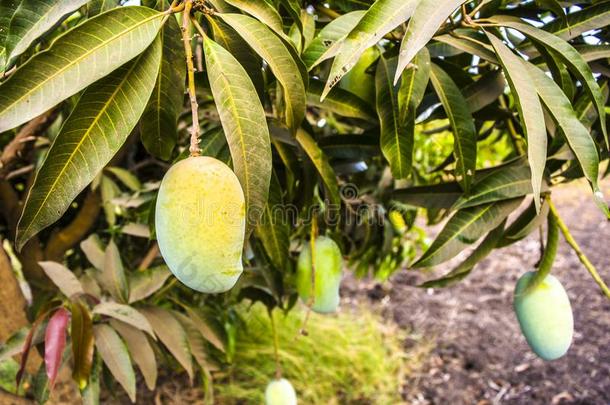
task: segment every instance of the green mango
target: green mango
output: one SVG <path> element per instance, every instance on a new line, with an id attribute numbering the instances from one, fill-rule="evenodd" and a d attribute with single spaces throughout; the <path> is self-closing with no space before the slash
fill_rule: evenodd
<path id="1" fill-rule="evenodd" d="M 339 289 L 342 276 L 343 259 L 338 245 L 330 238 L 323 236 L 319 236 L 315 241 L 315 285 L 314 300 L 312 306 L 312 310 L 321 313 L 328 313 L 335 312 L 339 304 Z M 296 284 L 298 293 L 301 299 L 305 303 L 309 303 L 310 297 L 312 291 L 311 262 L 311 252 L 310 243 L 306 243 L 299 256 L 297 266 Z"/>
<path id="2" fill-rule="evenodd" d="M 365 51 L 351 70 L 346 74 L 343 77 L 339 83 L 339 87 L 356 95 L 373 106 L 375 105 L 375 78 L 374 73 L 367 73 L 367 71 L 379 56 L 379 50 L 375 47 L 370 47 Z"/>
<path id="3" fill-rule="evenodd" d="M 155 215 L 156 233 L 161 254 L 172 273 L 183 283 L 194 290 L 206 293 L 223 293 L 233 287 L 243 270 L 242 257 L 246 221 L 245 216 L 245 201 L 243 191 L 237 177 L 227 165 L 217 159 L 199 156 L 186 158 L 172 166 L 163 178 L 157 198 Z"/>
<path id="4" fill-rule="evenodd" d="M 518 281 L 514 293 L 514 309 L 523 334 L 532 350 L 540 357 L 545 360 L 553 360 L 562 357 L 567 351 L 572 341 L 573 331 L 573 316 L 570 302 L 567 293 L 558 279 L 549 274 L 539 285 L 532 288 L 528 288 L 529 283 L 536 272 L 527 272 Z"/>
<path id="5" fill-rule="evenodd" d="M 296 393 L 293 387 L 289 381 L 283 378 L 282 378 L 271 381 L 265 391 L 265 405 L 297 405 L 297 398 Z"/>

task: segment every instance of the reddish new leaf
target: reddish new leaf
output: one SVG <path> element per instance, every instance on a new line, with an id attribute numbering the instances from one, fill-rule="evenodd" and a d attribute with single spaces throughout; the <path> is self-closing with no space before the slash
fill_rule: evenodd
<path id="1" fill-rule="evenodd" d="M 64 307 L 60 308 L 53 314 L 48 323 L 45 334 L 45 365 L 50 389 L 52 390 L 60 367 L 63 353 L 66 343 L 66 330 L 69 318 L 69 313 Z"/>

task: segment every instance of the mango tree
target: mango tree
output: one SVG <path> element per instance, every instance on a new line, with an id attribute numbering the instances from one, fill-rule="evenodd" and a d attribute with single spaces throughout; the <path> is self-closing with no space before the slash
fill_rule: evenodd
<path id="1" fill-rule="evenodd" d="M 386 281 L 397 270 L 441 266 L 467 249 L 465 259 L 441 277 L 423 282 L 422 288 L 441 288 L 465 279 L 483 258 L 542 229 L 547 229 L 539 265 L 520 279 L 515 291 L 516 316 L 532 349 L 544 359 L 556 359 L 569 349 L 573 326 L 569 298 L 551 272 L 561 232 L 603 294 L 610 298 L 610 291 L 560 217 L 551 197 L 555 186 L 582 178 L 588 183 L 602 221 L 610 214 L 598 181 L 609 173 L 608 102 L 610 2 L 593 1 L 415 0 L 251 0 L 145 0 L 122 5 L 118 0 L 0 0 L 0 221 L 2 280 L 10 294 L 0 305 L 18 330 L 2 331 L 1 361 L 21 354 L 17 384 L 27 378 L 30 388 L 19 392 L 45 402 L 61 364 L 68 364 L 86 404 L 99 401 L 101 377 L 107 369 L 135 403 L 137 365 L 149 390 L 155 389 L 161 352 L 189 375 L 210 382 L 215 372 L 231 365 L 241 315 L 238 305 L 243 300 L 265 303 L 272 320 L 274 310 L 289 311 L 298 301 L 318 312 L 334 312 L 339 304 L 339 286 L 344 270 Z M 282 376 L 279 357 L 277 372 L 267 390 L 267 403 L 296 403 L 296 393 Z M 422 217 L 443 227 L 429 247 L 415 219 Z M 13 307 L 25 304 L 12 269 L 29 284 L 27 317 Z"/>

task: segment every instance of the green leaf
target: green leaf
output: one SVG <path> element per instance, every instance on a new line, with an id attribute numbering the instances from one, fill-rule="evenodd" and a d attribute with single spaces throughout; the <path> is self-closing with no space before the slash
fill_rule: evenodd
<path id="1" fill-rule="evenodd" d="M 89 0 L 72 0 L 62 1 L 44 0 L 34 1 L 20 0 L 10 21 L 10 25 L 2 29 L 9 29 L 4 44 L 6 55 L 6 60 L 9 64 L 12 59 L 26 51 L 29 46 L 39 37 L 49 30 L 54 26 L 66 15 L 73 12 L 86 3 Z"/>
<path id="2" fill-rule="evenodd" d="M 322 95 L 322 99 L 327 95 L 331 88 L 335 86 L 344 75 L 355 65 L 362 54 L 366 49 L 376 44 L 385 35 L 407 20 L 412 14 L 418 2 L 414 0 L 378 0 L 370 7 L 356 25 L 343 40 L 337 42 L 327 51 L 336 55 L 332 65 L 324 91 Z"/>
<path id="3" fill-rule="evenodd" d="M 39 264 L 45 273 L 60 290 L 62 294 L 69 298 L 84 294 L 84 291 L 82 286 L 75 274 L 63 265 L 59 263 L 49 261 L 39 262 Z"/>
<path id="4" fill-rule="evenodd" d="M 458 87 L 449 75 L 436 64 L 431 64 L 430 79 L 437 94 L 443 106 L 450 123 L 454 136 L 454 153 L 456 161 L 456 178 L 467 193 L 475 173 L 476 165 L 476 154 L 477 150 L 476 141 L 477 134 L 473 119 L 466 102 Z"/>
<path id="5" fill-rule="evenodd" d="M 260 97 L 264 95 L 265 80 L 263 76 L 263 63 L 261 58 L 257 55 L 243 38 L 231 27 L 219 19 L 208 17 L 207 20 L 212 31 L 214 41 L 232 54 L 239 62 L 246 71 L 251 79 Z"/>
<path id="6" fill-rule="evenodd" d="M 421 49 L 429 42 L 440 27 L 465 0 L 420 0 L 417 4 L 402 40 L 400 48 L 399 57 L 394 79 L 394 83 L 397 83 L 403 71 Z"/>
<path id="7" fill-rule="evenodd" d="M 150 324 L 145 316 L 143 315 L 134 308 L 128 305 L 121 304 L 109 301 L 97 304 L 93 309 L 93 314 L 104 315 L 121 321 L 147 333 L 155 339 L 155 335 Z"/>
<path id="8" fill-rule="evenodd" d="M 563 21 L 563 23 L 567 25 L 569 24 L 567 18 L 566 13 L 561 4 L 556 0 L 535 0 L 536 4 L 537 4 L 543 9 L 551 11 L 555 16 L 557 20 Z"/>
<path id="9" fill-rule="evenodd" d="M 397 58 L 387 59 L 382 55 L 377 65 L 375 80 L 376 94 L 376 104 L 380 125 L 380 141 L 381 149 L 385 158 L 389 162 L 393 177 L 397 179 L 405 179 L 410 176 L 413 158 L 414 134 L 414 116 L 407 122 L 401 122 L 398 94 L 399 86 L 394 86 L 392 80 L 397 64 Z"/>
<path id="10" fill-rule="evenodd" d="M 136 397 L 136 379 L 129 353 L 125 344 L 113 328 L 106 324 L 96 324 L 93 328 L 95 339 L 95 345 L 104 362 L 114 377 L 126 391 L 131 401 L 135 403 Z"/>
<path id="11" fill-rule="evenodd" d="M 94 344 L 92 324 L 91 316 L 88 309 L 79 301 L 71 301 L 71 335 L 73 362 L 73 366 L 72 377 L 82 391 L 87 385 L 91 371 L 93 358 Z"/>
<path id="12" fill-rule="evenodd" d="M 498 247 L 502 247 L 507 246 L 526 237 L 533 231 L 541 226 L 549 211 L 549 206 L 545 199 L 543 202 L 539 212 L 536 211 L 536 207 L 533 201 L 509 226 L 504 232 L 502 239 L 498 243 Z"/>
<path id="13" fill-rule="evenodd" d="M 441 209 L 447 209 L 451 208 L 463 193 L 462 189 L 457 182 L 450 182 L 426 186 L 418 186 L 393 190 L 392 198 L 403 203 L 417 207 L 422 207 L 430 210 Z"/>
<path id="14" fill-rule="evenodd" d="M 65 99 L 75 94 L 97 80 L 109 74 L 145 50 L 153 41 L 165 15 L 145 7 L 133 6 L 118 8 L 90 19 L 74 28 L 55 40 L 49 49 L 36 55 L 12 74 L 0 87 L 0 132 L 13 128 L 41 114 Z"/>
<path id="15" fill-rule="evenodd" d="M 88 384 L 81 392 L 82 402 L 83 405 L 100 405 L 100 378 L 102 371 L 102 366 L 103 362 L 99 353 L 95 353 L 93 361 L 93 365 Z"/>
<path id="16" fill-rule="evenodd" d="M 567 19 L 556 19 L 545 25 L 543 29 L 565 40 L 574 38 L 586 32 L 609 26 L 610 24 L 610 2 L 603 1 L 591 6 L 567 15 Z"/>
<path id="17" fill-rule="evenodd" d="M 398 92 L 398 101 L 400 113 L 400 122 L 404 124 L 408 121 L 414 121 L 417 107 L 422 101 L 429 80 L 430 70 L 430 56 L 427 48 L 423 48 L 417 55 L 412 66 L 404 70 L 401 76 L 401 81 Z"/>
<path id="18" fill-rule="evenodd" d="M 339 48 L 333 46 L 351 31 L 352 31 L 365 13 L 364 9 L 347 13 L 333 20 L 320 30 L 318 34 L 304 51 L 302 55 L 302 58 L 309 71 L 323 61 L 333 57 L 337 54 Z"/>
<path id="19" fill-rule="evenodd" d="M 578 52 L 568 43 L 555 35 L 534 27 L 517 18 L 505 16 L 495 16 L 489 20 L 499 25 L 511 28 L 519 31 L 553 51 L 572 72 L 576 76 L 591 98 L 595 103 L 600 119 L 601 127 L 607 145 L 610 149 L 610 145 L 606 128 L 604 102 L 602 94 L 598 84 L 594 77 L 588 64 Z"/>
<path id="20" fill-rule="evenodd" d="M 283 272 L 287 270 L 286 262 L 289 254 L 290 232 L 290 225 L 288 221 L 287 213 L 284 209 L 284 205 L 281 186 L 275 172 L 272 176 L 269 193 L 269 198 L 263 212 L 262 218 L 256 229 L 256 235 L 261 241 L 266 252 L 276 269 Z"/>
<path id="21" fill-rule="evenodd" d="M 28 195 L 18 226 L 16 239 L 19 249 L 34 235 L 60 218 L 69 207 L 75 197 L 87 186 L 118 151 L 123 144 L 138 121 L 155 84 L 161 52 L 161 43 L 158 39 L 142 55 L 91 86 L 85 91 L 55 139 L 42 165 L 38 171 L 32 187 Z M 111 11 L 103 15 L 109 15 L 115 12 Z"/>
<path id="22" fill-rule="evenodd" d="M 493 63 L 498 63 L 492 48 L 488 45 L 481 41 L 480 33 L 472 30 L 458 30 L 453 31 L 453 35 L 449 34 L 438 35 L 434 37 L 435 40 L 467 53 L 478 56 L 483 59 Z"/>
<path id="23" fill-rule="evenodd" d="M 472 186 L 470 194 L 460 197 L 453 207 L 456 210 L 497 201 L 506 200 L 526 195 L 532 192 L 530 167 L 524 165 L 522 166 L 509 166 L 493 172 Z"/>
<path id="24" fill-rule="evenodd" d="M 92 17 L 96 15 L 107 11 L 119 6 L 120 0 L 90 0 L 85 7 L 85 13 L 87 17 Z M 163 0 L 160 1 L 163 2 Z"/>
<path id="25" fill-rule="evenodd" d="M 500 70 L 494 70 L 483 75 L 475 82 L 466 86 L 461 90 L 467 102 L 470 112 L 474 113 L 481 110 L 495 101 L 503 94 L 506 86 L 506 82 Z"/>
<path id="26" fill-rule="evenodd" d="M 178 133 L 177 124 L 178 116 L 182 110 L 184 98 L 184 87 L 186 72 L 184 65 L 185 61 L 184 48 L 182 44 L 180 28 L 175 18 L 170 17 L 159 33 L 162 44 L 162 52 L 159 69 L 155 85 L 151 96 L 140 120 L 140 131 L 142 143 L 148 152 L 154 156 L 164 160 L 168 160 L 177 141 Z"/>
<path id="27" fill-rule="evenodd" d="M 140 370 L 144 378 L 146 385 L 151 391 L 155 389 L 157 377 L 157 365 L 155 355 L 151 345 L 145 334 L 139 330 L 123 322 L 111 319 L 110 324 L 119 334 L 126 344 L 132 359 Z"/>
<path id="28" fill-rule="evenodd" d="M 528 63 L 524 62 L 528 66 L 528 70 L 538 93 L 542 101 L 563 133 L 571 149 L 574 153 L 581 167 L 586 178 L 591 185 L 593 192 L 594 200 L 603 212 L 610 218 L 610 213 L 598 184 L 599 157 L 596 146 L 588 131 L 582 123 L 573 108 L 569 100 L 553 80 L 546 75 L 543 71 Z"/>
<path id="29" fill-rule="evenodd" d="M 136 192 L 142 190 L 142 185 L 136 175 L 125 169 L 118 167 L 106 167 L 105 170 L 111 173 L 122 183 L 126 186 L 132 191 Z"/>
<path id="30" fill-rule="evenodd" d="M 98 280 L 105 290 L 109 292 L 117 301 L 126 302 L 128 291 L 128 286 L 122 261 L 117 247 L 113 240 L 111 239 L 105 251 L 103 269 L 99 275 Z"/>
<path id="31" fill-rule="evenodd" d="M 307 155 L 316 168 L 325 185 L 328 192 L 328 199 L 333 206 L 337 208 L 341 206 L 341 200 L 337 178 L 329 162 L 328 158 L 320 148 L 316 141 L 304 129 L 300 128 L 297 132 L 296 139 L 298 143 Z"/>
<path id="32" fill-rule="evenodd" d="M 516 102 L 518 111 L 527 140 L 527 152 L 531 173 L 531 182 L 536 208 L 540 210 L 540 193 L 547 154 L 547 136 L 545 126 L 540 124 L 544 122 L 544 113 L 535 88 L 531 85 L 532 81 L 522 59 L 516 55 L 497 38 L 491 34 L 487 35 L 497 54 Z"/>
<path id="33" fill-rule="evenodd" d="M 222 19 L 240 34 L 245 41 L 267 62 L 283 89 L 286 109 L 286 123 L 294 132 L 303 119 L 306 105 L 306 86 L 301 75 L 299 66 L 287 46 L 262 23 L 248 16 L 237 14 L 218 14 Z"/>
<path id="34" fill-rule="evenodd" d="M 555 216 L 552 212 L 548 212 L 547 231 L 547 238 L 543 254 L 536 273 L 529 281 L 526 291 L 530 291 L 542 282 L 551 271 L 554 263 L 558 247 L 559 233 L 559 229 L 557 220 Z"/>
<path id="35" fill-rule="evenodd" d="M 457 211 L 449 220 L 431 245 L 426 251 L 412 266 L 415 267 L 424 267 L 436 265 L 444 262 L 454 257 L 465 248 L 475 243 L 484 234 L 500 225 L 508 215 L 518 207 L 523 199 L 515 199 L 506 201 L 477 206 Z"/>
<path id="36" fill-rule="evenodd" d="M 307 92 L 307 100 L 308 104 L 337 114 L 345 117 L 362 119 L 371 121 L 375 119 L 375 113 L 369 104 L 356 95 L 348 91 L 338 87 L 333 89 L 323 101 L 319 100 L 324 87 L 324 83 L 315 79 L 311 79 Z"/>
<path id="37" fill-rule="evenodd" d="M 131 303 L 144 299 L 160 289 L 171 274 L 166 266 L 160 266 L 144 270 L 140 270 L 129 275 L 129 298 L 128 302 Z"/>
<path id="38" fill-rule="evenodd" d="M 208 321 L 198 312 L 194 309 L 190 307 L 186 307 L 186 311 L 188 316 L 192 321 L 194 325 L 201 335 L 209 342 L 215 347 L 222 352 L 226 352 L 226 348 L 224 343 L 221 337 L 213 328 L 209 326 Z"/>
<path id="39" fill-rule="evenodd" d="M 207 37 L 204 37 L 204 47 L 206 63 L 210 84 L 228 144 L 230 148 L 234 169 L 243 189 L 247 206 L 247 234 L 258 222 L 267 200 L 271 171 L 271 150 L 269 134 L 264 110 L 257 96 L 255 88 L 244 69 L 239 63 L 229 52 Z"/>
<path id="40" fill-rule="evenodd" d="M 610 58 L 610 45 L 599 44 L 597 45 L 576 45 L 575 48 L 582 56 L 586 62 L 591 62 L 596 60 Z"/>
<path id="41" fill-rule="evenodd" d="M 504 227 L 506 221 L 504 220 L 496 228 L 489 232 L 483 240 L 466 259 L 448 273 L 441 277 L 436 279 L 427 281 L 418 286 L 422 288 L 440 288 L 452 285 L 460 281 L 470 274 L 474 267 L 478 263 L 486 257 L 492 252 L 503 235 Z"/>
<path id="42" fill-rule="evenodd" d="M 11 2 L 5 1 L 0 1 L 0 27 L 4 27 L 0 31 L 0 73 L 3 73 L 5 69 L 6 55 L 5 44 L 8 33 L 8 28 L 10 24 L 11 19 L 16 10 L 15 6 L 16 4 Z"/>
<path id="43" fill-rule="evenodd" d="M 273 6 L 265 0 L 226 0 L 226 2 L 251 15 L 270 28 L 277 34 L 282 37 L 288 39 L 283 30 L 283 24 L 281 16 Z"/>
<path id="44" fill-rule="evenodd" d="M 97 235 L 93 234 L 86 239 L 80 243 L 80 248 L 84 253 L 90 263 L 98 270 L 102 270 L 104 266 L 104 252 L 103 248 L 102 243 Z"/>
<path id="45" fill-rule="evenodd" d="M 192 358 L 190 352 L 186 333 L 183 327 L 173 315 L 171 311 L 165 309 L 154 307 L 147 307 L 139 310 L 146 316 L 152 326 L 156 334 L 169 351 L 174 357 L 184 368 L 191 379 L 193 378 Z"/>

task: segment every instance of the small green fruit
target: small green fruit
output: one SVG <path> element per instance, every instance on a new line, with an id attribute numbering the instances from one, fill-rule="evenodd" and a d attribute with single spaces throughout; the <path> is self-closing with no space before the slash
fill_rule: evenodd
<path id="1" fill-rule="evenodd" d="M 269 383 L 265 391 L 265 405 L 297 405 L 297 398 L 296 393 L 293 387 L 289 381 L 283 378 L 274 380 Z"/>
<path id="2" fill-rule="evenodd" d="M 342 276 L 342 272 L 343 262 L 340 250 L 336 243 L 330 238 L 323 236 L 319 236 L 315 241 L 315 289 L 312 310 L 321 313 L 328 313 L 335 312 L 339 304 L 339 289 Z M 310 243 L 307 243 L 304 247 L 299 256 L 297 266 L 297 276 L 296 281 L 298 294 L 304 303 L 309 302 L 312 289 L 311 264 L 311 254 Z"/>
<path id="3" fill-rule="evenodd" d="M 528 289 L 528 285 L 535 273 L 527 272 L 519 279 L 514 292 L 514 307 L 522 332 L 533 351 L 544 360 L 552 360 L 562 357 L 567 351 L 571 344 L 573 333 L 573 315 L 568 295 L 559 280 L 550 274 L 536 287 Z"/>
<path id="4" fill-rule="evenodd" d="M 170 270 L 179 280 L 192 289 L 206 293 L 223 293 L 233 287 L 242 272 L 242 256 L 245 228 L 245 203 L 243 191 L 237 177 L 227 165 L 216 159 L 209 157 L 189 157 L 172 166 L 163 178 L 157 198 L 155 215 L 156 231 L 160 251 Z"/>

